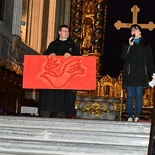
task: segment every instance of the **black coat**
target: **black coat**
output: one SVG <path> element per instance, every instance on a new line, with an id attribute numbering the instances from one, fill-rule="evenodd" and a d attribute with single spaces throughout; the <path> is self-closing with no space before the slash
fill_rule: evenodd
<path id="1" fill-rule="evenodd" d="M 76 95 L 74 90 L 65 90 L 47 89 L 42 89 L 44 90 L 40 90 L 39 109 L 39 113 L 48 113 L 49 115 L 54 113 L 57 112 L 65 112 L 67 116 L 68 115 L 76 113 L 75 112 L 75 103 Z M 70 55 L 76 56 L 80 55 L 80 51 L 77 45 L 70 39 L 64 40 L 66 41 L 61 41 L 58 39 L 54 40 L 56 41 L 51 42 L 47 49 L 43 54 L 44 55 L 49 55 L 50 53 L 54 53 L 57 55 L 64 55 L 66 52 L 72 54 Z"/>
<path id="2" fill-rule="evenodd" d="M 57 38 L 56 40 L 50 43 L 47 49 L 43 54 L 44 55 L 49 55 L 51 53 L 55 53 L 57 55 L 64 55 L 66 52 L 71 54 L 72 56 L 76 56 L 80 55 L 80 51 L 78 46 L 69 38 L 65 41 L 62 41 Z"/>
<path id="3" fill-rule="evenodd" d="M 131 46 L 127 43 L 125 43 L 122 49 L 122 52 L 121 57 L 124 61 L 123 76 L 123 87 L 126 86 L 144 86 L 145 88 L 148 87 L 148 83 L 151 78 L 152 74 L 153 76 L 154 68 L 153 62 L 152 51 L 150 45 L 146 43 L 142 36 L 140 39 L 140 40 L 139 44 L 135 44 L 135 42 L 133 46 Z"/>

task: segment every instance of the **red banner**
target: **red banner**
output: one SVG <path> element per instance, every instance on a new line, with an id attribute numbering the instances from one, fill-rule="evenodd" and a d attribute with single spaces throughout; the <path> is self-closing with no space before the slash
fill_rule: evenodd
<path id="1" fill-rule="evenodd" d="M 96 57 L 94 56 L 72 56 L 68 58 L 64 58 L 63 56 L 56 56 L 56 57 L 41 55 L 38 56 L 34 55 L 25 55 L 24 58 L 23 82 L 23 88 L 42 89 L 65 89 L 86 90 L 95 90 L 96 88 Z"/>

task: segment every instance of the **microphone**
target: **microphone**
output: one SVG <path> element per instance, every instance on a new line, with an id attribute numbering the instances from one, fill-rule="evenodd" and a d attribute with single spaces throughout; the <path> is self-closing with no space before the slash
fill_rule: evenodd
<path id="1" fill-rule="evenodd" d="M 130 37 L 132 37 L 131 42 L 133 42 L 135 37 L 135 34 L 134 34 Z"/>

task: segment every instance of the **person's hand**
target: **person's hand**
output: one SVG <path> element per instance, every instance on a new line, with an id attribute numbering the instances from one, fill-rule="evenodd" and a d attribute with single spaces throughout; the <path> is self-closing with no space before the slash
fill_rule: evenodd
<path id="1" fill-rule="evenodd" d="M 54 53 L 52 53 L 49 55 L 55 57 L 57 55 Z"/>
<path id="2" fill-rule="evenodd" d="M 129 43 L 132 47 L 134 45 L 133 38 L 134 37 L 130 37 L 129 39 Z"/>
<path id="3" fill-rule="evenodd" d="M 66 52 L 64 55 L 65 58 L 67 58 L 71 56 L 71 54 Z"/>

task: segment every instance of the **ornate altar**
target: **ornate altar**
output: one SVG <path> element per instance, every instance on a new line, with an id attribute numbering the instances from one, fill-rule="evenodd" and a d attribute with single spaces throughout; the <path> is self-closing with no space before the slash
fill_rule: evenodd
<path id="1" fill-rule="evenodd" d="M 77 91 L 77 99 L 76 103 L 77 113 L 77 117 L 93 118 L 100 119 L 117 120 L 121 120 L 121 116 L 123 111 L 125 111 L 125 105 L 123 102 L 123 97 L 125 94 L 122 89 L 122 74 L 120 74 L 119 77 L 115 78 L 113 78 L 108 75 L 101 77 L 97 77 L 97 87 L 95 91 L 85 91 L 85 93 L 82 92 L 84 91 Z M 92 115 L 90 115 L 88 117 L 88 113 Z M 86 113 L 87 111 L 87 115 Z"/>
<path id="2" fill-rule="evenodd" d="M 126 92 L 122 88 L 122 72 L 117 78 L 113 78 L 108 75 L 101 77 L 99 73 L 100 67 L 100 57 L 103 53 L 104 45 L 104 39 L 106 22 L 107 4 L 107 0 L 72 0 L 71 21 L 71 36 L 76 44 L 80 46 L 82 56 L 89 56 L 91 55 L 96 56 L 97 61 L 96 74 L 96 84 L 97 86 L 95 91 L 77 91 L 77 95 L 76 108 L 78 113 L 77 117 L 82 118 L 90 118 L 107 119 L 107 114 L 112 113 L 115 115 L 109 115 L 108 117 L 111 121 L 111 119 L 118 119 L 118 112 L 120 121 L 121 120 L 121 116 L 125 114 L 126 107 L 125 106 Z M 143 110 L 144 115 L 150 112 L 150 109 L 152 109 L 153 103 L 153 89 L 150 87 L 144 91 L 143 100 Z"/>
<path id="3" fill-rule="evenodd" d="M 72 8 L 71 13 L 72 11 L 71 18 L 71 36 L 76 44 L 80 46 L 81 52 L 82 55 L 87 56 L 91 55 L 96 56 L 97 60 L 97 75 L 99 75 L 99 70 L 100 66 L 99 59 L 101 55 L 104 44 L 104 34 L 106 23 L 106 7 L 107 1 L 105 0 L 73 0 L 72 3 Z"/>
<path id="4" fill-rule="evenodd" d="M 120 73 L 120 74 L 117 78 L 113 78 L 108 75 L 102 77 L 98 77 L 97 80 L 97 87 L 95 91 L 77 91 L 76 109 L 79 112 L 78 117 L 92 118 L 109 119 L 114 118 L 112 119 L 117 120 L 119 114 L 119 120 L 122 120 L 122 116 L 126 116 L 126 108 L 125 103 L 126 97 L 126 93 L 125 89 L 122 89 L 122 73 Z M 144 90 L 143 97 L 143 104 L 141 117 L 147 119 L 151 118 L 154 98 L 153 95 L 153 88 L 149 86 L 148 88 Z M 106 117 L 109 115 L 106 113 L 111 113 L 109 117 Z M 91 116 L 87 116 L 89 115 L 86 112 L 92 115 Z M 85 115 L 86 116 L 81 116 L 81 115 Z"/>

